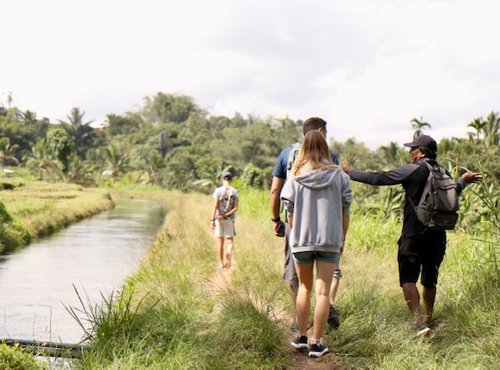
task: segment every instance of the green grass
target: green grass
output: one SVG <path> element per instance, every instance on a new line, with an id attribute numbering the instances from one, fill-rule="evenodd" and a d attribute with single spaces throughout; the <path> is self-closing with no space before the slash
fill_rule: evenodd
<path id="1" fill-rule="evenodd" d="M 35 360 L 32 355 L 21 350 L 16 348 L 8 347 L 7 345 L 0 343 L 0 369 L 13 370 L 40 370 L 44 369 L 43 364 Z"/>
<path id="2" fill-rule="evenodd" d="M 106 209 L 112 208 L 114 204 L 110 196 L 105 190 L 91 189 L 85 189 L 75 184 L 34 182 L 26 179 L 8 179 L 17 186 L 12 190 L 6 190 L 0 191 L 1 198 L 0 205 L 0 254 L 8 252 L 29 244 L 34 238 L 50 234 L 62 228 Z"/>
<path id="3" fill-rule="evenodd" d="M 500 318 L 498 311 L 500 304 L 500 282 L 498 278 L 498 269 L 495 262 L 498 250 L 493 250 L 488 243 L 476 241 L 477 237 L 459 233 L 448 233 L 448 248 L 441 270 L 434 316 L 437 324 L 431 339 L 422 341 L 413 336 L 412 319 L 406 307 L 398 282 L 396 257 L 397 253 L 397 238 L 400 228 L 400 223 L 385 222 L 353 213 L 352 218 L 353 223 L 348 237 L 347 248 L 342 263 L 344 275 L 338 297 L 338 303 L 344 320 L 339 330 L 328 336 L 329 342 L 340 355 L 340 361 L 346 366 L 355 368 L 404 369 L 489 369 L 494 367 L 499 350 Z"/>
<path id="4" fill-rule="evenodd" d="M 115 299 L 107 298 L 102 306 L 79 310 L 82 315 L 81 320 L 98 324 L 93 327 L 93 350 L 79 366 L 86 369 L 113 368 L 193 369 L 262 369 L 289 362 L 283 351 L 281 325 L 273 320 L 265 306 L 254 305 L 251 295 L 228 286 L 224 280 L 212 281 L 217 278 L 214 240 L 208 222 L 210 212 L 211 198 L 207 196 L 166 193 L 169 212 L 164 226 L 137 274 L 129 280 L 121 295 Z"/>
<path id="5" fill-rule="evenodd" d="M 98 310 L 102 316 L 97 327 L 92 352 L 79 366 L 86 369 L 137 368 L 168 369 L 258 369 L 292 368 L 293 362 L 286 335 L 293 311 L 286 286 L 282 283 L 283 239 L 275 239 L 269 218 L 268 193 L 244 188 L 240 193 L 240 211 L 237 216 L 235 246 L 236 265 L 230 277 L 217 280 L 214 240 L 208 224 L 212 201 L 210 196 L 154 192 L 152 197 L 165 196 L 169 211 L 166 222 L 139 271 L 128 282 L 121 295 Z M 377 369 L 488 369 L 496 367 L 500 341 L 498 308 L 500 297 L 497 260 L 498 256 L 498 241 L 487 226 L 478 229 L 487 230 L 484 234 L 470 235 L 461 232 L 449 233 L 448 250 L 442 266 L 435 310 L 436 327 L 432 336 L 424 341 L 414 336 L 413 321 L 404 301 L 398 282 L 397 261 L 397 241 L 401 228 L 398 218 L 365 215 L 362 210 L 354 208 L 342 266 L 343 274 L 337 300 L 342 322 L 339 330 L 329 333 L 326 337 L 334 359 L 346 368 Z"/>

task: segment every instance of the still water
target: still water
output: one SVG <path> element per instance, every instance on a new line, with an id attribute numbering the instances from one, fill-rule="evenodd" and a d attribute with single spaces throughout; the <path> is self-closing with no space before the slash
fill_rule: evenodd
<path id="1" fill-rule="evenodd" d="M 108 298 L 111 292 L 120 290 L 126 278 L 134 273 L 163 222 L 166 212 L 165 207 L 157 202 L 137 200 L 122 200 L 117 202 L 116 208 L 70 226 L 51 236 L 40 240 L 16 253 L 0 257 L 0 338 L 9 338 L 70 343 L 77 343 L 82 339 L 83 331 L 68 313 L 64 306 L 81 307 L 74 286 L 86 302 L 88 297 L 95 305 L 102 302 L 101 294 Z"/>

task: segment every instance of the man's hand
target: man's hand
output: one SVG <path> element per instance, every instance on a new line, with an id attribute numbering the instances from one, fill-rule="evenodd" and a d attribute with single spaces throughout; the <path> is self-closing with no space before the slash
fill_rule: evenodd
<path id="1" fill-rule="evenodd" d="M 464 173 L 462 176 L 463 180 L 467 183 L 478 183 L 482 181 L 483 179 L 483 177 L 481 173 L 469 172 L 471 171 Z"/>
<path id="2" fill-rule="evenodd" d="M 342 168 L 345 173 L 349 175 L 350 175 L 352 168 L 351 166 L 345 164 L 341 166 L 343 167 Z"/>
<path id="3" fill-rule="evenodd" d="M 212 229 L 215 229 L 215 220 L 211 220 L 211 223 L 210 224 Z"/>
<path id="4" fill-rule="evenodd" d="M 274 222 L 274 232 L 276 237 L 284 237 L 285 233 L 285 226 L 284 222 L 280 220 L 281 221 L 278 221 Z"/>

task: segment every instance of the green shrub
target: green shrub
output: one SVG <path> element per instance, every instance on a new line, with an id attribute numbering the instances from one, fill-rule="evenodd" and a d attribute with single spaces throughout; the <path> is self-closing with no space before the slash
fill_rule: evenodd
<path id="1" fill-rule="evenodd" d="M 12 221 L 12 217 L 10 215 L 7 211 L 5 206 L 0 200 L 0 223 L 7 223 Z"/>
<path id="2" fill-rule="evenodd" d="M 9 347 L 4 344 L 0 344 L 0 369 L 17 370 L 42 370 L 44 367 L 38 362 L 34 359 L 32 355 L 24 353 L 22 350 L 15 348 Z"/>

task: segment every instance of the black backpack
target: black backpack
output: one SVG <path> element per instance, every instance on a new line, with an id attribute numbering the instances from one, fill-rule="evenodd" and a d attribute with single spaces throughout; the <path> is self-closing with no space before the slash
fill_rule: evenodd
<path id="1" fill-rule="evenodd" d="M 418 206 L 412 204 L 418 219 L 427 229 L 436 230 L 451 230 L 455 227 L 458 217 L 459 204 L 457 187 L 456 183 L 442 166 L 438 164 L 433 166 L 424 161 L 425 164 L 429 170 L 429 174 L 420 200 Z"/>

